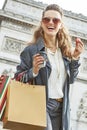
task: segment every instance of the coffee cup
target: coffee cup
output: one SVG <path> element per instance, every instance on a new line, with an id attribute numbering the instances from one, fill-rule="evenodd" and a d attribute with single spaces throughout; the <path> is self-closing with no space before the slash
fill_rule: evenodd
<path id="1" fill-rule="evenodd" d="M 42 57 L 43 55 L 44 61 L 41 65 L 40 63 L 40 68 L 42 68 L 46 66 L 46 63 L 47 55 L 44 51 L 40 51 L 39 53 Z"/>

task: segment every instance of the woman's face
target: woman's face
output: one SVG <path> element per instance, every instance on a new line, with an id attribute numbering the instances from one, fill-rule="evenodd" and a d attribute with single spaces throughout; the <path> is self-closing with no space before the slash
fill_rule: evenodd
<path id="1" fill-rule="evenodd" d="M 44 35 L 52 36 L 50 37 L 55 36 L 56 36 L 56 35 L 61 27 L 61 21 L 62 19 L 60 13 L 56 11 L 52 10 L 47 10 L 49 11 L 46 11 L 42 19 L 41 24 L 42 29 L 43 27 Z"/>

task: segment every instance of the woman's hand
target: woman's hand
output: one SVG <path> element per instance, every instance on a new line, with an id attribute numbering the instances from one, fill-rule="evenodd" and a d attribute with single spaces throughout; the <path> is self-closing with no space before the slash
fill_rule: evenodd
<path id="1" fill-rule="evenodd" d="M 80 38 L 76 38 L 76 45 L 72 55 L 73 58 L 78 59 L 79 58 L 81 53 L 82 53 L 84 49 L 84 45 Z"/>
<path id="2" fill-rule="evenodd" d="M 33 56 L 33 72 L 34 74 L 38 74 L 39 71 L 41 67 L 40 66 L 44 61 L 43 55 L 42 57 L 39 53 Z"/>

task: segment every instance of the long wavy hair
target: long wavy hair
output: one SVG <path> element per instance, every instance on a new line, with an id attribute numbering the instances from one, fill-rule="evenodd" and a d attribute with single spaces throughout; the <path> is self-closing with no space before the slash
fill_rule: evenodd
<path id="1" fill-rule="evenodd" d="M 58 41 L 58 46 L 61 50 L 64 57 L 65 56 L 71 58 L 71 51 L 72 47 L 71 40 L 71 36 L 69 35 L 69 31 L 68 30 L 65 26 L 63 22 L 62 23 L 62 28 L 60 28 L 56 36 L 56 38 Z M 51 5 L 48 5 L 45 9 L 42 14 L 42 18 L 43 18 L 46 11 L 50 10 L 54 10 L 59 12 L 62 18 L 63 16 L 63 11 L 58 5 L 54 4 L 49 4 Z M 35 31 L 33 36 L 32 43 L 35 43 L 39 37 L 44 37 L 44 32 L 41 26 L 41 24 Z"/>

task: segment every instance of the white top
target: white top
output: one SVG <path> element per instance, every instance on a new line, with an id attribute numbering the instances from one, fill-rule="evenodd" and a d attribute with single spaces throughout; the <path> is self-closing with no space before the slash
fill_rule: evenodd
<path id="1" fill-rule="evenodd" d="M 48 80 L 48 94 L 49 98 L 54 98 L 52 99 L 58 98 L 62 98 L 63 96 L 63 88 L 66 76 L 66 73 L 64 64 L 61 52 L 62 51 L 58 48 L 55 53 L 51 52 L 47 47 L 47 55 L 49 59 L 50 63 L 52 67 L 52 70 L 50 76 Z"/>

